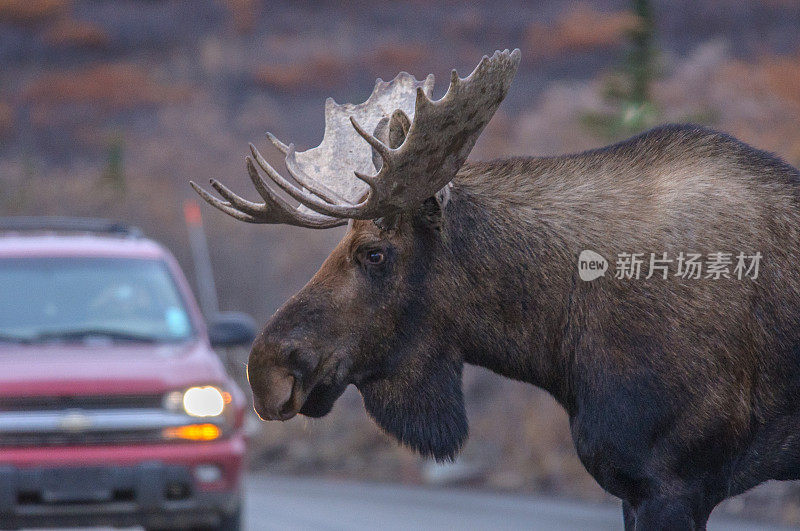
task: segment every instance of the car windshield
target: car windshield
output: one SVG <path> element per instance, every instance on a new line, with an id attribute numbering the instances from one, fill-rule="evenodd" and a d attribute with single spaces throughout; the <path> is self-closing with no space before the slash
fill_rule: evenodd
<path id="1" fill-rule="evenodd" d="M 0 342 L 22 342 L 81 341 L 100 339 L 115 341 L 172 342 L 186 340 L 192 337 L 194 332 L 182 298 L 164 261 L 151 259 L 50 257 L 40 258 L 0 259 Z"/>

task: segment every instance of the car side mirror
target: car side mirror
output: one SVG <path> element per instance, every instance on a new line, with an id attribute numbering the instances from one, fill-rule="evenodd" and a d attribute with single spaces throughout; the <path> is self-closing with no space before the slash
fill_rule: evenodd
<path id="1" fill-rule="evenodd" d="M 230 347 L 248 345 L 252 343 L 256 335 L 256 325 L 254 319 L 250 316 L 244 313 L 238 312 L 221 312 L 209 319 L 208 326 L 208 333 L 210 342 L 213 347 Z"/>

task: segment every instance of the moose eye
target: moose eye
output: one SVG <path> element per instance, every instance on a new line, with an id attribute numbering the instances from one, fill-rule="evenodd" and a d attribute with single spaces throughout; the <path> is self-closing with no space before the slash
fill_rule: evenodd
<path id="1" fill-rule="evenodd" d="M 385 260 L 385 253 L 380 250 L 372 250 L 366 252 L 365 257 L 365 262 L 368 264 L 373 266 L 382 264 Z"/>

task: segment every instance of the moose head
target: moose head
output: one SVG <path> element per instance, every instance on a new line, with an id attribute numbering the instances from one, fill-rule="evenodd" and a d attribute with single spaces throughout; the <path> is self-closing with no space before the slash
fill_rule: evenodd
<path id="1" fill-rule="evenodd" d="M 248 202 L 214 179 L 211 184 L 224 201 L 191 184 L 208 203 L 232 217 L 249 223 L 281 223 L 310 228 L 327 228 L 349 223 L 349 230 L 308 284 L 277 311 L 254 341 L 247 369 L 256 411 L 265 420 L 288 420 L 299 413 L 316 418 L 327 414 L 348 385 L 354 384 L 363 396 L 366 410 L 383 429 L 421 454 L 439 459 L 452 458 L 466 439 L 467 429 L 460 378 L 465 360 L 464 343 L 455 340 L 469 324 L 458 318 L 459 306 L 477 279 L 458 264 L 459 233 L 468 230 L 469 219 L 448 219 L 452 184 L 479 136 L 505 96 L 519 64 L 520 50 L 504 51 L 484 58 L 470 75 L 462 80 L 453 70 L 449 87 L 442 99 L 432 102 L 433 75 L 421 82 L 404 72 L 390 82 L 379 81 L 365 103 L 337 105 L 331 98 L 325 103 L 325 134 L 320 146 L 300 153 L 267 133 L 273 145 L 285 155 L 285 165 L 295 182 L 291 182 L 271 167 L 251 143 L 246 163 L 249 176 L 264 202 Z M 297 207 L 273 189 L 273 185 L 299 203 Z M 259 174 L 256 163 L 270 179 L 269 185 Z"/>

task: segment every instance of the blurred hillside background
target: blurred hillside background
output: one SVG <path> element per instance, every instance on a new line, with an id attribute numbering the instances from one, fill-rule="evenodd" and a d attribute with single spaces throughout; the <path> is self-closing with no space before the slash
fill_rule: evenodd
<path id="1" fill-rule="evenodd" d="M 525 1 L 521 0 L 320 2 L 306 1 L 0 0 L 0 214 L 103 216 L 134 223 L 173 250 L 190 277 L 193 269 L 181 204 L 194 196 L 186 181 L 219 178 L 243 195 L 254 196 L 243 166 L 249 140 L 257 144 L 278 169 L 281 157 L 265 143 L 267 130 L 303 149 L 317 145 L 322 138 L 324 98 L 360 103 L 369 95 L 376 78 L 390 79 L 402 69 L 421 78 L 432 71 L 440 81 L 434 95 L 443 94 L 453 66 L 464 76 L 487 54 L 496 49 L 520 47 L 524 61 L 510 93 L 473 152 L 472 159 L 517 155 L 549 155 L 601 146 L 662 122 L 693 121 L 716 127 L 800 166 L 800 0 L 661 0 Z M 277 473 L 318 474 L 410 482 L 458 481 L 486 487 L 592 499 L 609 499 L 583 470 L 573 451 L 565 415 L 544 392 L 471 368 L 464 377 L 472 435 L 457 466 L 433 468 L 390 441 L 367 419 L 357 392 L 349 390 L 325 420 L 262 424 L 251 442 L 250 466 Z M 240 223 L 205 206 L 203 211 L 222 308 L 244 310 L 262 322 L 310 278 L 345 229 L 321 231 Z M 800 524 L 800 487 L 790 483 L 773 483 L 724 504 L 725 511 Z M 231 370 L 242 379 L 244 358 L 239 352 Z"/>

